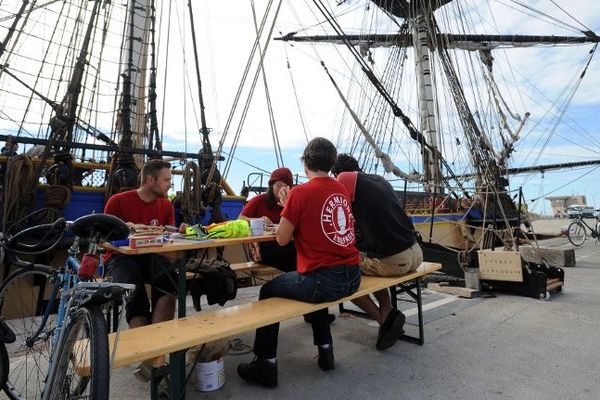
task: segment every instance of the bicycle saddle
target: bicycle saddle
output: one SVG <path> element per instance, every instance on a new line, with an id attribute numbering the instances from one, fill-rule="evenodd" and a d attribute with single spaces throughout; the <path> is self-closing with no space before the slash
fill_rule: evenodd
<path id="1" fill-rule="evenodd" d="M 78 237 L 94 240 L 98 238 L 99 242 L 126 239 L 130 233 L 130 229 L 124 221 L 117 217 L 109 214 L 97 213 L 79 217 L 71 224 L 70 230 Z"/>

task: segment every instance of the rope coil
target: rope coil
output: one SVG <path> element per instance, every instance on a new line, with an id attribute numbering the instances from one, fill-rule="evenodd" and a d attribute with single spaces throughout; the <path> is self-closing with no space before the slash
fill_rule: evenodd
<path id="1" fill-rule="evenodd" d="M 202 203 L 202 195 L 200 171 L 198 166 L 195 162 L 191 161 L 185 165 L 183 172 L 183 192 L 181 196 L 181 209 L 184 221 L 187 223 L 196 223 L 195 219 L 199 215 L 203 208 Z"/>

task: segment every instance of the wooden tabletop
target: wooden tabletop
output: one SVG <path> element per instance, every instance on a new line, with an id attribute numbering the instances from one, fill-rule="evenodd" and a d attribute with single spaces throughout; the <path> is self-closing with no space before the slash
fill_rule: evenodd
<path id="1" fill-rule="evenodd" d="M 257 236 L 251 236 L 239 238 L 215 239 L 210 239 L 203 241 L 198 241 L 182 239 L 175 240 L 171 243 L 167 243 L 162 246 L 138 248 L 134 249 L 129 246 L 122 246 L 118 247 L 110 246 L 105 246 L 111 251 L 122 254 L 131 255 L 166 253 L 189 250 L 196 250 L 241 244 L 245 244 L 249 243 L 258 242 L 274 241 L 276 237 L 272 234 L 267 235 Z"/>

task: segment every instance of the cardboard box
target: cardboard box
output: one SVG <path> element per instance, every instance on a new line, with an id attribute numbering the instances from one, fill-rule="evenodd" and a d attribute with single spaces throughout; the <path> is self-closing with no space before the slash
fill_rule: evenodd
<path id="1" fill-rule="evenodd" d="M 165 241 L 163 235 L 147 235 L 143 236 L 129 236 L 129 246 L 132 248 L 155 247 L 159 247 L 164 245 Z"/>

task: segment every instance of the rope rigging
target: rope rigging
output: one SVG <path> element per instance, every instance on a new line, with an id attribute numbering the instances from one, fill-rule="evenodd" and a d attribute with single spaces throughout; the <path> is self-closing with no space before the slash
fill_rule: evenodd
<path id="1" fill-rule="evenodd" d="M 2 231 L 6 232 L 6 227 L 12 222 L 17 221 L 29 214 L 34 204 L 34 192 L 32 189 L 36 182 L 33 163 L 28 156 L 22 154 L 10 157 L 7 163 L 5 176 L 4 197 L 2 220 L 4 225 Z"/>
<path id="2" fill-rule="evenodd" d="M 295 101 L 303 131 L 307 143 L 310 141 L 309 136 L 310 138 L 305 120 L 300 102 L 294 78 L 291 70 L 291 66 L 288 55 L 287 46 L 287 42 L 285 47 L 284 45 L 286 61 L 287 70 L 290 77 L 290 81 L 292 85 L 294 96 Z"/>
<path id="3" fill-rule="evenodd" d="M 274 0 L 270 0 L 267 6 L 259 27 L 259 31 L 254 42 L 243 73 L 242 79 L 237 91 L 233 104 L 220 140 L 218 149 L 216 153 L 217 157 L 221 155 L 233 118 L 247 78 L 261 38 Z M 246 104 L 240 118 L 240 123 L 236 131 L 230 153 L 234 155 L 245 117 L 247 113 L 251 97 L 259 75 L 260 67 L 256 70 L 253 82 L 248 94 Z M 282 4 L 282 0 L 280 0 L 277 5 L 269 32 L 267 34 L 266 44 L 261 57 L 264 56 L 270 42 L 276 19 Z M 212 179 L 216 168 L 216 163 L 213 163 L 208 175 L 208 180 Z M 231 157 L 225 167 L 223 177 L 227 176 L 231 163 Z"/>
<path id="4" fill-rule="evenodd" d="M 326 18 L 338 36 L 343 42 L 352 54 L 354 59 L 358 62 L 362 70 L 376 89 L 391 107 L 395 116 L 399 117 L 409 132 L 410 137 L 421 145 L 421 147 L 428 150 L 437 157 L 448 171 L 450 177 L 455 180 L 461 188 L 462 185 L 456 178 L 452 170 L 439 151 L 428 143 L 422 133 L 418 131 L 408 116 L 401 110 L 385 87 L 375 75 L 373 71 L 354 46 L 337 22 L 333 16 L 326 8 L 321 0 L 313 0 L 313 2 Z M 442 181 L 448 186 L 450 186 L 446 178 L 442 177 Z M 465 196 L 469 196 L 465 189 L 463 191 Z"/>
<path id="5" fill-rule="evenodd" d="M 393 174 L 406 180 L 414 182 L 422 180 L 422 175 L 417 173 L 407 174 L 394 165 L 388 154 L 383 153 L 371 135 L 364 126 L 358 117 L 351 108 L 346 99 L 326 67 L 324 61 L 321 64 L 345 106 L 364 136 L 366 140 L 373 148 L 375 152 L 375 156 L 381 160 L 385 171 L 388 172 L 392 172 Z"/>
<path id="6" fill-rule="evenodd" d="M 594 56 L 597 48 L 598 44 L 595 44 L 590 52 L 587 60 L 581 72 L 575 80 L 573 86 L 566 91 L 566 96 L 558 109 L 558 113 L 553 118 L 552 128 L 549 133 L 545 136 L 545 140 L 535 159 L 532 164 L 538 163 L 542 154 L 548 145 L 551 139 L 555 134 L 557 129 L 573 99 L 584 78 Z M 523 184 L 529 180 L 530 176 L 525 178 Z"/>
<path id="7" fill-rule="evenodd" d="M 284 166 L 284 163 L 279 140 L 276 123 L 274 116 L 265 70 L 263 54 L 259 43 L 260 64 L 260 68 L 262 75 L 265 92 L 268 113 L 275 155 L 276 157 L 277 166 L 280 167 Z M 255 33 L 258 34 L 258 28 L 254 3 L 254 0 L 252 0 L 251 4 Z"/>

